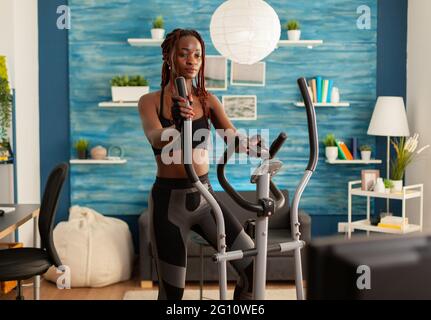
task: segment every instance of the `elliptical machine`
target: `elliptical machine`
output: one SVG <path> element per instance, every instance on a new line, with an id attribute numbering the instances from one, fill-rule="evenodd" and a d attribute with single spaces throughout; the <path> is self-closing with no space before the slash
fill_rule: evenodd
<path id="1" fill-rule="evenodd" d="M 247 210 L 257 212 L 255 236 L 255 248 L 247 250 L 226 251 L 226 239 L 224 219 L 221 209 L 217 202 L 199 179 L 192 165 L 192 120 L 188 119 L 184 121 L 181 136 L 183 161 L 188 177 L 192 183 L 207 201 L 212 208 L 216 220 L 218 239 L 218 252 L 213 256 L 213 260 L 218 263 L 220 296 L 220 300 L 227 300 L 227 275 L 226 262 L 252 256 L 255 258 L 253 285 L 253 299 L 258 300 L 265 300 L 266 273 L 267 257 L 268 252 L 279 252 L 294 251 L 295 267 L 295 278 L 297 299 L 304 300 L 302 270 L 300 249 L 304 247 L 305 242 L 300 239 L 298 212 L 299 203 L 303 192 L 317 165 L 318 157 L 318 137 L 315 110 L 304 78 L 299 78 L 298 83 L 304 102 L 307 115 L 310 151 L 309 161 L 304 174 L 296 189 L 290 211 L 291 219 L 292 241 L 268 245 L 268 218 L 284 205 L 285 199 L 283 194 L 271 179 L 282 167 L 282 162 L 274 158 L 277 153 L 287 138 L 286 134 L 282 132 L 274 141 L 260 164 L 255 170 L 251 177 L 251 183 L 256 183 L 257 201 L 251 202 L 241 197 L 228 182 L 225 176 L 225 166 L 235 151 L 240 142 L 238 136 L 232 144 L 227 146 L 221 162 L 217 167 L 217 173 L 220 184 L 238 205 Z M 175 81 L 178 94 L 187 99 L 186 83 L 184 77 L 178 77 Z M 265 155 L 262 149 L 255 152 Z M 270 198 L 269 191 L 273 193 L 274 199 Z"/>

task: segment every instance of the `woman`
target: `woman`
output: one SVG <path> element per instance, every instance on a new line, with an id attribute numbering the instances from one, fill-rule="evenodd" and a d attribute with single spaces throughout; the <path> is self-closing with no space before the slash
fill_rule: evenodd
<path id="1" fill-rule="evenodd" d="M 171 147 L 172 143 L 161 136 L 168 130 L 180 129 L 182 120 L 186 118 L 193 119 L 193 133 L 200 129 L 209 129 L 209 120 L 216 129 L 224 129 L 228 140 L 236 134 L 236 129 L 228 118 L 218 98 L 206 91 L 204 80 L 205 56 L 205 45 L 199 33 L 193 30 L 176 29 L 167 35 L 162 45 L 163 59 L 161 90 L 144 95 L 138 103 L 144 132 L 153 149 L 157 164 L 157 176 L 149 197 L 150 233 L 153 252 L 156 262 L 159 284 L 159 299 L 182 299 L 186 276 L 187 240 L 189 231 L 193 230 L 205 239 L 216 249 L 217 245 L 216 223 L 210 206 L 188 179 L 183 164 L 165 160 L 164 156 L 178 155 L 182 151 Z M 229 250 L 254 248 L 253 240 L 245 233 L 238 219 L 221 204 L 226 226 L 226 243 Z M 234 299 L 250 299 L 252 291 L 253 258 L 246 259 L 231 262 L 240 276 L 234 292 Z M 208 179 L 208 152 L 206 143 L 208 136 L 202 141 L 193 141 L 193 166 L 202 183 L 214 194 Z M 189 102 L 178 96 L 175 90 L 174 79 L 182 75 L 186 81 Z M 247 146 L 239 151 L 248 152 Z"/>

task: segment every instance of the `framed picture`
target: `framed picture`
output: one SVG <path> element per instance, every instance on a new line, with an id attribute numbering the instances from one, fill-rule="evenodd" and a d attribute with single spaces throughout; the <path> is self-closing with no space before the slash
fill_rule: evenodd
<path id="1" fill-rule="evenodd" d="M 235 62 L 231 61 L 231 77 L 230 81 L 231 85 L 242 86 L 265 86 L 266 68 L 266 62 L 259 62 L 251 65 L 239 64 Z"/>
<path id="2" fill-rule="evenodd" d="M 206 56 L 205 63 L 205 85 L 207 90 L 217 91 L 218 90 L 227 90 L 227 59 L 222 56 L 214 56 L 208 55 L 210 56 Z"/>
<path id="3" fill-rule="evenodd" d="M 378 178 L 380 177 L 380 173 L 379 170 L 362 170 L 361 172 L 362 190 L 365 191 L 373 191 Z"/>
<path id="4" fill-rule="evenodd" d="M 224 107 L 226 113 L 231 120 L 257 120 L 257 96 L 253 95 L 239 95 L 241 96 L 234 95 L 229 96 L 222 96 L 222 103 Z"/>

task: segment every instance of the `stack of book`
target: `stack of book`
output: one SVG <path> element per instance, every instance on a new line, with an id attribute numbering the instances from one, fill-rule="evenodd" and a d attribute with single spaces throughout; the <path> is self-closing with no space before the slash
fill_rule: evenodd
<path id="1" fill-rule="evenodd" d="M 344 141 L 339 140 L 335 140 L 338 148 L 338 159 L 343 160 L 354 160 L 354 158 L 352 154 Z"/>
<path id="2" fill-rule="evenodd" d="M 393 216 L 387 216 L 382 218 L 381 218 L 380 222 L 378 225 L 378 227 L 393 229 L 398 230 L 403 230 L 408 224 L 408 219 L 407 217 L 405 218 Z"/>
<path id="3" fill-rule="evenodd" d="M 316 77 L 308 81 L 309 82 L 309 86 L 311 90 L 313 102 L 316 103 L 330 103 L 331 101 L 331 95 L 334 82 L 334 81 L 330 79 L 326 79 L 321 76 L 316 76 Z"/>

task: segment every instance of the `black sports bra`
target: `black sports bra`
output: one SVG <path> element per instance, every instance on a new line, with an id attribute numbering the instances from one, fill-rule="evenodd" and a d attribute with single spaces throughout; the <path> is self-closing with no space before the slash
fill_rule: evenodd
<path id="1" fill-rule="evenodd" d="M 196 130 L 204 129 L 206 130 L 205 135 L 202 136 L 200 141 L 193 139 L 192 144 L 193 149 L 197 147 L 200 148 L 207 149 L 209 130 L 208 120 L 205 114 L 199 118 L 192 121 L 192 132 L 194 138 Z M 174 125 L 173 120 L 167 119 L 163 116 L 163 106 L 164 88 L 162 88 L 160 98 L 160 108 L 158 117 L 163 128 L 169 127 Z M 159 149 L 152 147 L 155 156 L 162 154 L 162 149 Z"/>

